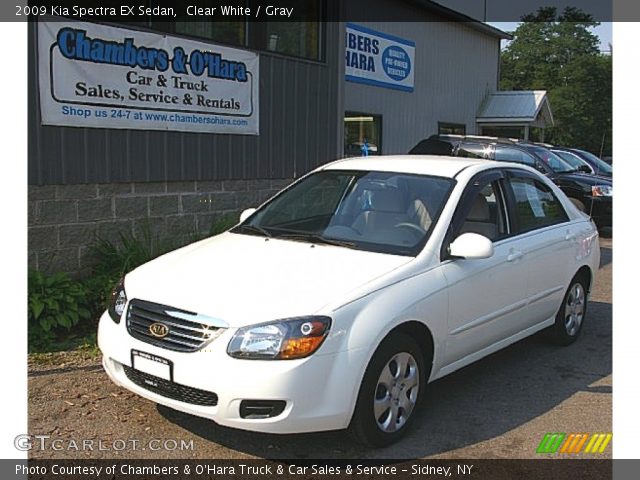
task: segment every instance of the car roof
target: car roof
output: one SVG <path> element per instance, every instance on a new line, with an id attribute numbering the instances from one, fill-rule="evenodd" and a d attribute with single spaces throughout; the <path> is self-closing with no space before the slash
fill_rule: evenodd
<path id="1" fill-rule="evenodd" d="M 435 155 L 378 155 L 374 156 L 349 158 L 336 161 L 319 168 L 318 170 L 356 170 L 398 172 L 413 174 L 429 175 L 452 178 L 456 176 L 459 172 L 471 166 L 493 166 L 504 167 L 504 162 L 497 162 L 489 160 Z"/>

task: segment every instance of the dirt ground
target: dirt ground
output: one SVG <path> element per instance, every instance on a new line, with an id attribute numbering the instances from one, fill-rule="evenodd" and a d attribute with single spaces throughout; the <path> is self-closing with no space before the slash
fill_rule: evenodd
<path id="1" fill-rule="evenodd" d="M 536 335 L 429 385 L 427 397 L 417 414 L 417 425 L 402 441 L 385 449 L 369 450 L 358 446 L 343 432 L 280 436 L 239 431 L 219 426 L 209 421 L 161 407 L 115 386 L 102 371 L 98 358 L 81 353 L 53 355 L 44 361 L 30 362 L 29 385 L 29 434 L 47 436 L 44 450 L 38 445 L 31 453 L 32 458 L 287 458 L 291 459 L 322 458 L 535 458 L 537 447 L 546 432 L 606 433 L 612 430 L 612 241 L 601 238 L 602 263 L 590 303 L 588 316 L 580 340 L 569 347 L 560 348 L 549 344 L 543 334 Z M 92 441 L 93 450 L 76 448 L 84 440 Z M 610 458 L 612 448 L 608 448 L 599 458 Z"/>

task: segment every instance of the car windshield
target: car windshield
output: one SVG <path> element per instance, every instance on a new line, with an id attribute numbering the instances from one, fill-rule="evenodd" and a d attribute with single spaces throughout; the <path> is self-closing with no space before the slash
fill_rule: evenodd
<path id="1" fill-rule="evenodd" d="M 309 175 L 275 197 L 231 232 L 237 233 L 332 245 L 376 252 L 415 256 L 426 242 L 449 195 L 454 183 L 453 179 L 421 175 L 372 171 L 325 170 Z"/>
<path id="2" fill-rule="evenodd" d="M 597 169 L 597 173 L 601 173 L 612 174 L 612 167 L 601 159 L 595 155 L 587 151 L 583 150 L 576 149 L 575 151 L 586 158 L 591 161 L 591 163 L 595 165 Z"/>
<path id="3" fill-rule="evenodd" d="M 557 155 L 546 148 L 535 146 L 528 146 L 550 169 L 556 173 L 565 173 L 574 172 L 578 170 L 578 168 L 571 165 Z"/>
<path id="4" fill-rule="evenodd" d="M 553 152 L 564 160 L 568 163 L 574 168 L 579 169 L 585 165 L 589 168 L 589 172 L 593 171 L 592 170 L 588 163 L 580 158 L 575 154 L 571 152 L 566 151 L 554 150 Z"/>

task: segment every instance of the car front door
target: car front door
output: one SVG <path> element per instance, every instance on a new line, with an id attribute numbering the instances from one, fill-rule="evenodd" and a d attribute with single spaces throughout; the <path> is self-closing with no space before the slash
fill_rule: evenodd
<path id="1" fill-rule="evenodd" d="M 446 369 L 451 371 L 482 356 L 482 351 L 520 331 L 523 327 L 526 305 L 527 271 L 523 262 L 521 241 L 513 237 L 507 207 L 505 177 L 501 170 L 493 170 L 472 180 L 463 195 L 442 247 L 441 257 L 443 261 L 441 268 L 447 283 L 449 295 L 448 335 L 446 353 Z M 494 254 L 489 258 L 479 259 L 448 258 L 448 246 L 458 236 L 466 232 L 478 233 L 493 241 Z"/>

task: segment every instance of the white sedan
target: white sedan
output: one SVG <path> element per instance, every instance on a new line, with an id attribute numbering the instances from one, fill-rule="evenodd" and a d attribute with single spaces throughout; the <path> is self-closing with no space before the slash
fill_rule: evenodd
<path id="1" fill-rule="evenodd" d="M 558 344 L 568 345 L 578 338 L 584 322 L 588 297 L 600 259 L 597 228 L 545 177 L 523 165 L 459 158 L 411 155 L 347 159 L 330 163 L 304 176 L 258 208 L 243 212 L 240 223 L 230 231 L 171 252 L 130 272 L 114 291 L 112 307 L 100 319 L 98 339 L 106 372 L 114 382 L 152 401 L 232 427 L 271 433 L 290 433 L 349 428 L 362 442 L 378 447 L 398 440 L 411 425 L 416 408 L 429 383 L 545 328 Z"/>

